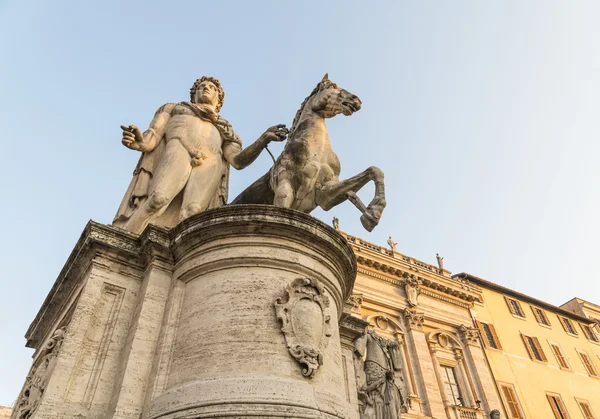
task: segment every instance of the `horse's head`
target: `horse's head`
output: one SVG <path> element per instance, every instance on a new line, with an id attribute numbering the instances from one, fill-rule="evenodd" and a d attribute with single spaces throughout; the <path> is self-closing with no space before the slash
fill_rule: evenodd
<path id="1" fill-rule="evenodd" d="M 310 101 L 310 106 L 313 111 L 324 118 L 330 118 L 342 113 L 348 116 L 361 109 L 362 101 L 355 95 L 343 89 L 335 83 L 330 81 L 326 73 L 325 76 L 315 89 Z"/>

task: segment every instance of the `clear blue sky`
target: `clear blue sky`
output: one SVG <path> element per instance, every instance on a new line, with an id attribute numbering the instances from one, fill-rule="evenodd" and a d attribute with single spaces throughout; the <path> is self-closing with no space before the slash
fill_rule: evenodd
<path id="1" fill-rule="evenodd" d="M 329 122 L 330 138 L 342 164 L 342 175 L 347 178 L 374 164 L 385 170 L 388 205 L 381 223 L 372 234 L 361 229 L 358 212 L 349 202 L 317 216 L 327 222 L 336 214 L 344 231 L 382 245 L 391 234 L 401 252 L 434 264 L 436 251 L 445 257 L 445 266 L 453 272 L 465 271 L 558 305 L 576 296 L 600 303 L 599 243 L 600 128 L 600 2 L 516 1 L 375 2 L 329 1 L 279 2 L 52 1 L 0 0 L 0 99 L 2 206 L 0 338 L 0 405 L 15 401 L 29 367 L 32 350 L 25 348 L 23 336 L 88 220 L 110 223 L 129 181 L 139 154 L 121 146 L 119 124 L 137 124 L 144 129 L 160 104 L 187 99 L 192 81 L 205 74 L 220 78 L 227 93 L 222 112 L 248 145 L 269 125 L 291 122 L 297 108 L 326 71 L 332 80 L 363 99 L 363 110 L 350 117 L 339 116 Z M 230 193 L 232 197 L 270 168 L 269 156 L 263 155 L 246 171 L 232 173 Z M 367 202 L 374 191 L 369 187 L 361 195 Z"/>

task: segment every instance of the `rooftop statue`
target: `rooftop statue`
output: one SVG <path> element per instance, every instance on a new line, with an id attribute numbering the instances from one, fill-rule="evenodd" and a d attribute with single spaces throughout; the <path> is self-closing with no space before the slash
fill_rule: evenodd
<path id="1" fill-rule="evenodd" d="M 135 125 L 121 126 L 123 132 L 122 143 L 128 148 L 143 152 L 132 179 L 113 222 L 114 225 L 135 233 L 141 233 L 149 223 L 170 227 L 177 225 L 182 220 L 207 209 L 223 206 L 227 201 L 229 169 L 230 165 L 239 170 L 251 164 L 271 141 L 284 141 L 288 133 L 284 125 L 277 125 L 269 128 L 249 147 L 242 149 L 242 143 L 229 122 L 219 115 L 224 99 L 224 91 L 217 79 L 205 76 L 195 82 L 190 91 L 190 102 L 168 103 L 158 109 L 148 129 L 143 133 Z"/>
<path id="2" fill-rule="evenodd" d="M 372 231 L 379 221 L 386 204 L 384 186 L 384 174 L 379 168 L 372 166 L 363 172 L 341 182 L 339 176 L 341 167 L 338 157 L 332 150 L 325 121 L 341 113 L 348 116 L 362 108 L 360 99 L 329 80 L 327 74 L 303 102 L 294 119 L 285 148 L 273 167 L 263 176 L 239 195 L 232 204 L 268 204 L 295 209 L 309 214 L 318 206 L 326 211 L 348 199 L 362 212 L 361 221 L 367 231 Z M 355 193 L 371 180 L 375 185 L 375 195 L 367 208 Z"/>

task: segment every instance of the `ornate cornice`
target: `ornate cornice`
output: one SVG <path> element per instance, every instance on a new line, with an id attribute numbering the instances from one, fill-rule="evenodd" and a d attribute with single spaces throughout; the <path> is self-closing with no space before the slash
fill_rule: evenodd
<path id="1" fill-rule="evenodd" d="M 392 267 L 392 263 L 383 263 L 358 252 L 357 253 L 358 272 L 384 281 L 399 286 L 403 286 L 408 283 L 415 284 L 419 284 L 419 290 L 422 294 L 465 308 L 470 308 L 475 301 L 481 300 L 480 291 L 479 289 L 468 284 L 467 281 L 460 280 L 456 280 L 439 275 L 432 275 L 422 276 L 412 270 L 408 267 L 401 266 L 400 261 Z"/>

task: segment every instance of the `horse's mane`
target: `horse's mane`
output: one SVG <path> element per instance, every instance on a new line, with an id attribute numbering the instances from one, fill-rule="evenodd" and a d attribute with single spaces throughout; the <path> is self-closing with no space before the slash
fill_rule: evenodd
<path id="1" fill-rule="evenodd" d="M 316 94 L 320 89 L 323 82 L 319 82 L 317 85 L 309 95 L 305 98 L 295 116 L 293 120 L 292 125 L 289 132 L 288 138 L 291 138 L 296 128 L 296 125 L 306 104 L 310 98 Z"/>

